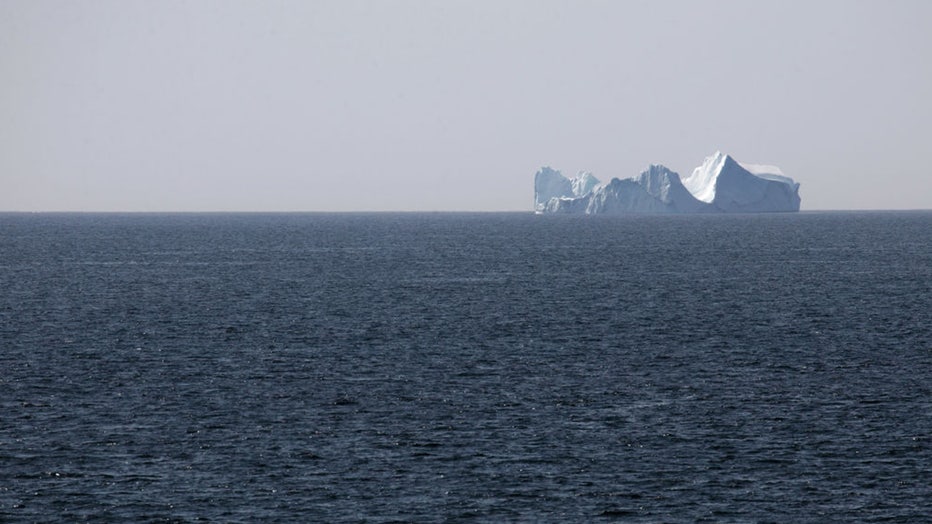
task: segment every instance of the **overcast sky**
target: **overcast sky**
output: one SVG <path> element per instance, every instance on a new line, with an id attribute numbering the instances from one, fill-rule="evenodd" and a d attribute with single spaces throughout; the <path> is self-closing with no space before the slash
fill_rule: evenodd
<path id="1" fill-rule="evenodd" d="M 534 172 L 545 164 L 569 174 L 588 169 L 601 179 L 635 176 L 650 163 L 661 163 L 685 176 L 718 149 L 745 163 L 775 164 L 801 184 L 802 209 L 932 209 L 932 2 L 923 0 L 727 1 L 480 1 L 36 1 L 0 0 L 0 210 L 203 211 L 532 210 Z"/>

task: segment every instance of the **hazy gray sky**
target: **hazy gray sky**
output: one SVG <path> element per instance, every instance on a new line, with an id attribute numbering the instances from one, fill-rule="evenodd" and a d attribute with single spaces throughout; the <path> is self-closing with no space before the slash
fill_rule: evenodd
<path id="1" fill-rule="evenodd" d="M 310 210 L 532 210 L 534 171 L 547 164 L 568 174 L 590 169 L 601 179 L 635 176 L 650 163 L 662 163 L 685 175 L 719 148 L 743 162 L 774 164 L 801 183 L 802 209 L 900 209 L 932 207 L 932 1 L 836 1 L 541 1 L 32 1 L 0 0 L 0 210 Z"/>

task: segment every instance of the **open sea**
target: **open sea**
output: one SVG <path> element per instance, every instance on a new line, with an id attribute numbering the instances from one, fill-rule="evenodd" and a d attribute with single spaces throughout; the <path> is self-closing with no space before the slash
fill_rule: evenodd
<path id="1" fill-rule="evenodd" d="M 598 522 L 932 522 L 932 212 L 827 212 L 823 213 L 705 216 L 539 216 L 528 213 L 292 214 L 0 214 L 0 522 Z"/>

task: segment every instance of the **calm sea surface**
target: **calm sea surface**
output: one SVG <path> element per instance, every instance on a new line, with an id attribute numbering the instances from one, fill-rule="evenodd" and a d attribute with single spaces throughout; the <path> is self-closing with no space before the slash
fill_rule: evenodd
<path id="1" fill-rule="evenodd" d="M 0 522 L 66 521 L 387 521 L 930 522 L 932 497 L 932 212 L 698 216 L 577 217 L 512 214 L 0 215 Z"/>

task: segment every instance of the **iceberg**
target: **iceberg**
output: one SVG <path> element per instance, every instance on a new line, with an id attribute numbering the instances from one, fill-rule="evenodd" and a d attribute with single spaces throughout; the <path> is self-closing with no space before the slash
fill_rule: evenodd
<path id="1" fill-rule="evenodd" d="M 544 167 L 535 174 L 535 202 L 548 202 L 554 199 L 575 198 L 585 197 L 599 184 L 599 180 L 590 173 L 582 172 L 573 178 L 567 178 L 559 172 L 548 167 Z"/>
<path id="2" fill-rule="evenodd" d="M 716 152 L 685 178 L 662 165 L 651 165 L 637 177 L 623 179 L 615 178 L 603 185 L 592 173 L 582 172 L 572 179 L 551 168 L 545 167 L 535 174 L 535 213 L 603 214 L 650 213 L 738 213 L 796 212 L 800 209 L 799 184 L 773 166 L 739 163 L 727 154 Z"/>

